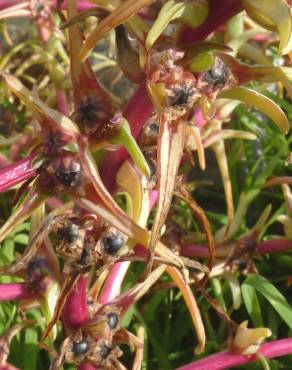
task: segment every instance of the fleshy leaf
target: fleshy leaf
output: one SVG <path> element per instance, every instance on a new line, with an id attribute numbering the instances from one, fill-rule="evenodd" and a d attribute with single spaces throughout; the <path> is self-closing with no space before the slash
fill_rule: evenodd
<path id="1" fill-rule="evenodd" d="M 130 127 L 126 119 L 122 117 L 122 121 L 118 132 L 113 139 L 110 140 L 110 143 L 115 144 L 122 144 L 126 149 L 137 166 L 146 177 L 150 176 L 150 170 L 148 165 L 145 159 L 143 154 L 140 149 L 131 133 Z"/>
<path id="2" fill-rule="evenodd" d="M 52 320 L 57 301 L 59 293 L 60 293 L 59 286 L 55 281 L 48 289 L 45 293 L 45 297 L 41 300 L 41 309 L 45 318 L 46 324 L 49 324 Z M 51 332 L 50 331 L 49 336 L 50 340 L 54 341 L 56 339 L 57 333 L 57 329 L 56 325 L 54 325 Z"/>
<path id="3" fill-rule="evenodd" d="M 149 5 L 156 0 L 126 0 L 118 7 L 108 16 L 99 23 L 95 29 L 89 36 L 86 40 L 80 52 L 80 58 L 83 62 L 89 55 L 91 51 L 100 39 L 107 33 L 111 30 L 118 26 L 140 10 Z"/>
<path id="4" fill-rule="evenodd" d="M 282 54 L 286 54 L 290 52 L 292 48 L 292 20 L 290 8 L 285 0 L 242 0 L 242 4 L 247 12 L 247 14 L 263 27 L 270 30 L 275 31 L 279 34 L 280 40 L 279 49 Z"/>
<path id="5" fill-rule="evenodd" d="M 162 119 L 160 125 L 158 140 L 157 167 L 158 197 L 157 208 L 153 224 L 151 235 L 149 251 L 150 255 L 148 266 L 146 273 L 150 271 L 152 266 L 155 246 L 160 237 L 161 230 L 166 219 L 170 206 L 175 186 L 176 178 L 179 166 L 184 143 L 185 129 L 185 123 L 181 120 L 174 122 L 169 122 Z"/>
<path id="6" fill-rule="evenodd" d="M 284 134 L 288 133 L 289 129 L 289 122 L 285 114 L 279 106 L 269 98 L 263 95 L 256 91 L 242 87 L 237 87 L 221 92 L 219 97 L 239 100 L 258 109 L 264 113 L 273 120 Z"/>
<path id="7" fill-rule="evenodd" d="M 180 18 L 182 22 L 192 27 L 196 27 L 203 23 L 206 18 L 208 14 L 208 8 L 207 4 L 199 0 L 188 2 L 178 2 L 174 0 L 169 0 L 164 4 L 159 13 L 147 36 L 146 41 L 146 48 L 150 49 L 154 43 L 165 29 L 171 21 Z"/>
<path id="8" fill-rule="evenodd" d="M 133 220 L 143 227 L 146 226 L 149 212 L 149 192 L 146 188 L 145 180 L 132 164 L 126 160 L 119 170 L 116 180 L 117 184 L 125 191 L 129 194 L 132 200 L 133 206 L 133 214 L 132 216 Z"/>

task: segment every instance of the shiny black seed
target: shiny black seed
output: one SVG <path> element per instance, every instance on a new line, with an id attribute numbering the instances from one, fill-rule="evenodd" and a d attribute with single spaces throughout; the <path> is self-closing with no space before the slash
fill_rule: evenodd
<path id="1" fill-rule="evenodd" d="M 79 227 L 75 224 L 70 222 L 67 224 L 62 228 L 58 230 L 58 238 L 62 240 L 64 240 L 70 244 L 71 244 L 77 240 L 79 233 Z"/>
<path id="2" fill-rule="evenodd" d="M 206 80 L 212 82 L 216 84 L 223 84 L 226 82 L 227 76 L 227 72 L 224 68 L 220 67 L 216 67 L 214 68 L 209 70 L 206 74 Z"/>
<path id="3" fill-rule="evenodd" d="M 78 262 L 78 264 L 82 265 L 86 265 L 87 263 L 87 259 L 89 255 L 89 253 L 85 247 L 82 252 L 81 256 Z"/>
<path id="4" fill-rule="evenodd" d="M 117 314 L 113 313 L 109 313 L 107 316 L 108 320 L 108 323 L 111 330 L 112 328 L 112 330 L 116 328 L 118 324 L 119 319 L 118 318 Z"/>
<path id="5" fill-rule="evenodd" d="M 89 344 L 87 340 L 83 340 L 79 342 L 73 342 L 73 352 L 75 356 L 79 356 L 85 353 L 89 350 Z"/>
<path id="6" fill-rule="evenodd" d="M 80 169 L 78 168 L 70 170 L 71 169 L 66 169 L 60 168 L 62 169 L 59 169 L 56 175 L 57 179 L 65 186 L 69 188 L 72 187 L 74 187 L 78 183 L 80 176 Z"/>
<path id="7" fill-rule="evenodd" d="M 152 123 L 149 127 L 152 132 L 154 133 L 158 133 L 159 132 L 159 128 L 158 124 L 154 123 Z"/>
<path id="8" fill-rule="evenodd" d="M 100 354 L 101 358 L 105 359 L 106 358 L 107 358 L 110 353 L 112 350 L 113 349 L 109 346 L 105 344 L 102 344 L 100 350 Z"/>
<path id="9" fill-rule="evenodd" d="M 124 244 L 124 240 L 121 236 L 117 235 L 112 235 L 114 236 L 107 237 L 103 239 L 104 250 L 109 254 L 111 255 L 115 255 L 120 249 Z"/>

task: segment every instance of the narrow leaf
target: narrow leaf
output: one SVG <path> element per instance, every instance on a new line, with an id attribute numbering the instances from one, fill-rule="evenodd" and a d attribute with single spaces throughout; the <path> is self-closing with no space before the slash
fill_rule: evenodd
<path id="1" fill-rule="evenodd" d="M 108 16 L 99 23 L 95 29 L 89 36 L 86 40 L 80 52 L 80 58 L 82 62 L 87 58 L 94 47 L 101 38 L 108 32 L 124 22 L 133 15 L 135 14 L 146 6 L 150 5 L 150 4 L 156 0 L 126 0 L 118 7 Z"/>
<path id="2" fill-rule="evenodd" d="M 142 152 L 131 133 L 130 127 L 126 119 L 123 119 L 123 123 L 122 123 L 118 133 L 115 137 L 116 138 L 109 140 L 113 144 L 122 144 L 129 153 L 131 157 L 137 166 L 146 177 L 150 177 L 150 170 L 147 161 L 146 161 Z"/>
<path id="3" fill-rule="evenodd" d="M 262 327 L 263 325 L 262 315 L 260 305 L 257 296 L 255 288 L 253 286 L 246 284 L 242 284 L 241 289 L 241 291 L 244 303 L 247 310 L 255 327 Z"/>
<path id="4" fill-rule="evenodd" d="M 254 288 L 267 299 L 267 300 L 273 307 L 290 329 L 292 329 L 292 307 L 288 303 L 285 298 L 282 294 L 276 287 L 263 277 L 255 274 L 250 274 L 247 278 L 243 284 L 251 286 Z"/>
<path id="5" fill-rule="evenodd" d="M 242 3 L 246 10 L 249 16 L 252 18 L 263 27 L 268 29 L 274 31 L 278 32 L 280 39 L 279 49 L 282 54 L 286 54 L 290 52 L 292 47 L 292 21 L 290 9 L 286 1 L 284 0 L 242 0 Z"/>
<path id="6" fill-rule="evenodd" d="M 264 113 L 276 123 L 279 128 L 284 134 L 288 133 L 289 129 L 289 122 L 285 114 L 279 106 L 269 98 L 263 95 L 256 91 L 242 87 L 237 87 L 222 92 L 219 97 L 224 98 L 235 99 L 241 101 L 258 109 Z"/>
<path id="7" fill-rule="evenodd" d="M 169 0 L 164 4 L 159 13 L 147 36 L 146 41 L 146 48 L 150 49 L 154 43 L 165 29 L 171 21 L 176 19 L 181 18 L 183 23 L 187 23 L 189 26 L 196 27 L 203 23 L 206 18 L 208 14 L 208 5 L 199 0 L 190 2 L 178 2 L 174 0 Z"/>

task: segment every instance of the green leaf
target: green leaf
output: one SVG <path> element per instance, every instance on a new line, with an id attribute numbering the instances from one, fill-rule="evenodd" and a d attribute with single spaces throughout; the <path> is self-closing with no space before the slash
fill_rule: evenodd
<path id="1" fill-rule="evenodd" d="M 28 235 L 20 233 L 21 234 L 17 234 L 14 238 L 14 241 L 17 243 L 25 245 L 29 244 L 28 243 Z"/>
<path id="2" fill-rule="evenodd" d="M 252 287 L 257 290 L 260 294 L 264 296 L 283 320 L 291 330 L 292 328 L 292 307 L 288 303 L 285 298 L 282 294 L 276 287 L 263 277 L 255 274 L 250 274 L 247 278 L 244 283 L 244 284 Z"/>
<path id="3" fill-rule="evenodd" d="M 279 49 L 282 54 L 286 54 L 290 52 L 292 47 L 292 21 L 290 9 L 286 1 L 284 0 L 242 0 L 242 4 L 247 12 L 247 14 L 263 27 L 269 30 L 276 31 L 279 35 L 280 40 Z"/>
<path id="4" fill-rule="evenodd" d="M 32 328 L 27 328 L 25 331 L 25 351 L 23 352 L 22 361 L 22 369 L 25 370 L 33 370 L 37 369 L 37 356 L 40 349 L 40 348 L 38 344 L 38 334 L 36 330 Z"/>
<path id="5" fill-rule="evenodd" d="M 131 133 L 130 127 L 126 119 L 123 119 L 123 122 L 119 131 L 115 138 L 109 141 L 113 144 L 122 144 L 129 153 L 131 157 L 137 166 L 146 177 L 150 176 L 150 170 L 147 161 L 146 161 L 142 152 L 140 149 Z"/>
<path id="6" fill-rule="evenodd" d="M 178 2 L 174 0 L 170 0 L 165 3 L 159 12 L 158 16 L 148 34 L 146 40 L 146 48 L 150 49 L 154 43 L 162 33 L 171 21 L 180 18 L 182 22 L 192 27 L 196 27 L 203 23 L 207 17 L 209 8 L 208 9 L 207 3 L 205 3 L 200 0 L 189 2 Z"/>
<path id="7" fill-rule="evenodd" d="M 272 100 L 256 91 L 242 87 L 236 87 L 222 92 L 219 96 L 221 98 L 233 99 L 241 101 L 258 109 L 264 113 L 273 120 L 284 134 L 288 133 L 289 129 L 289 122 L 285 114 L 279 106 L 272 101 Z"/>
<path id="8" fill-rule="evenodd" d="M 254 288 L 250 285 L 246 284 L 242 284 L 241 289 L 243 300 L 249 315 L 250 315 L 252 322 L 255 327 L 264 327 L 263 323 L 261 310 L 257 296 L 255 288 Z"/>

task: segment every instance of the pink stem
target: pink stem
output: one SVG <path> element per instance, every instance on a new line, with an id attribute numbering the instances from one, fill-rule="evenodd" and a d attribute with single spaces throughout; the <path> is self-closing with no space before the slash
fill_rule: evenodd
<path id="1" fill-rule="evenodd" d="M 89 319 L 89 314 L 87 304 L 87 296 L 86 292 L 87 282 L 87 276 L 81 276 L 77 282 L 76 286 L 73 289 L 67 298 L 63 309 L 62 316 L 65 326 L 69 331 L 75 330 L 87 323 Z"/>
<path id="2" fill-rule="evenodd" d="M 262 254 L 269 253 L 275 253 L 285 251 L 291 249 L 292 249 L 292 240 L 284 239 L 274 239 L 276 240 L 271 240 L 259 242 L 257 245 L 257 249 L 258 253 Z"/>
<path id="3" fill-rule="evenodd" d="M 212 355 L 179 368 L 176 370 L 217 370 L 228 369 L 232 367 L 248 363 L 257 361 L 257 355 L 247 356 L 239 354 L 233 354 L 225 351 Z M 286 339 L 276 340 L 268 343 L 262 344 L 259 351 L 263 356 L 267 358 L 271 358 L 283 356 L 287 355 L 292 354 L 292 338 L 288 338 Z"/>
<path id="4" fill-rule="evenodd" d="M 260 254 L 273 253 L 281 252 L 292 249 L 292 241 L 287 239 L 279 239 L 264 241 L 259 242 L 256 247 L 256 252 Z M 206 245 L 192 244 L 194 245 L 183 245 L 180 247 L 180 251 L 183 256 L 190 257 L 208 257 L 209 255 L 208 249 Z M 224 246 L 216 246 L 216 257 L 226 257 L 230 251 L 232 246 L 230 245 Z"/>
<path id="5" fill-rule="evenodd" d="M 219 3 L 218 0 L 210 0 L 210 8 L 208 17 L 202 25 L 196 28 L 184 27 L 178 37 L 178 44 L 188 44 L 201 42 L 205 40 L 208 35 L 209 35 L 228 20 L 242 10 L 241 2 L 238 0 L 221 0 Z"/>
<path id="6" fill-rule="evenodd" d="M 14 365 L 7 364 L 5 365 L 0 365 L 0 370 L 20 370 L 20 369 L 13 366 Z"/>
<path id="7" fill-rule="evenodd" d="M 86 10 L 90 8 L 94 7 L 94 4 L 85 0 L 77 0 L 76 3 L 77 8 L 79 11 Z M 67 9 L 67 1 L 64 1 L 64 2 L 61 7 L 63 9 Z M 52 3 L 53 8 L 56 8 L 56 0 L 53 0 Z"/>
<path id="8" fill-rule="evenodd" d="M 61 90 L 57 88 L 56 89 L 56 94 L 58 106 L 59 111 L 60 111 L 63 115 L 68 116 L 69 112 L 68 104 L 66 94 Z"/>
<path id="9" fill-rule="evenodd" d="M 127 262 L 119 262 L 114 265 L 111 270 L 109 274 L 103 287 L 103 289 L 98 299 L 98 302 L 103 305 L 109 302 L 115 298 L 120 292 L 121 286 L 130 265 L 130 262 L 126 261 Z"/>
<path id="10" fill-rule="evenodd" d="M 0 192 L 3 192 L 15 185 L 20 183 L 31 178 L 35 177 L 37 173 L 36 169 L 33 168 L 32 163 L 36 156 L 36 153 L 29 156 L 0 170 Z"/>
<path id="11" fill-rule="evenodd" d="M 123 114 L 127 119 L 131 127 L 131 131 L 133 136 L 137 138 L 141 131 L 145 123 L 149 117 L 153 110 L 153 106 L 149 97 L 147 91 L 145 83 L 142 83 L 131 98 L 124 111 Z M 105 185 L 106 185 L 109 191 L 113 191 L 116 185 L 115 181 L 116 179 L 116 174 L 121 165 L 128 157 L 128 153 L 123 147 L 118 150 L 113 152 L 108 153 L 100 168 L 101 176 Z"/>
<path id="12" fill-rule="evenodd" d="M 26 284 L 22 283 L 10 283 L 8 284 L 0 284 L 0 301 L 6 301 L 24 299 L 34 298 L 37 296 L 36 295 L 32 293 L 32 291 L 28 288 Z"/>
<path id="13" fill-rule="evenodd" d="M 86 363 L 79 365 L 77 368 L 77 370 L 97 370 L 95 369 L 97 368 L 92 365 L 88 363 Z"/>

